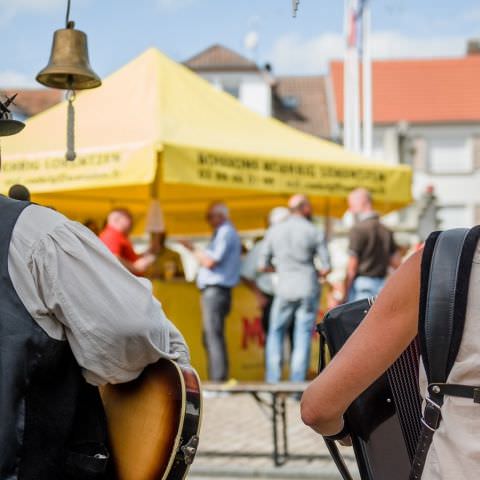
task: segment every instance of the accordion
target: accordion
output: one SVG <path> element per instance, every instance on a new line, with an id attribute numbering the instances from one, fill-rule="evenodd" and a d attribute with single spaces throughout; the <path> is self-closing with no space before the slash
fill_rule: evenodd
<path id="1" fill-rule="evenodd" d="M 416 339 L 386 372 L 352 403 L 345 414 L 345 423 L 351 435 L 353 447 L 360 475 L 362 480 L 408 480 L 421 428 L 421 399 L 418 383 L 419 359 L 419 347 Z M 336 307 L 328 313 L 317 329 L 320 335 L 320 372 L 325 366 L 325 360 L 327 353 L 334 357 L 368 312 L 373 300 L 365 299 Z M 334 442 L 324 439 L 344 479 L 349 480 L 353 478 L 347 469 Z"/>
<path id="2" fill-rule="evenodd" d="M 476 400 L 478 386 L 450 384 L 447 380 L 460 348 L 466 316 L 470 277 L 473 259 L 480 240 L 480 225 L 470 229 L 456 229 L 432 233 L 427 240 L 423 251 L 421 268 L 418 336 L 387 371 L 352 403 L 345 414 L 345 423 L 351 435 L 353 447 L 362 480 L 400 480 L 421 478 L 433 436 L 442 418 L 441 409 L 445 396 L 456 396 Z M 329 312 L 318 329 L 321 340 L 320 370 L 324 369 L 327 347 L 331 356 L 337 353 L 368 312 L 373 300 L 366 299 L 337 307 Z M 421 352 L 426 375 L 429 384 L 423 417 L 421 413 L 421 399 L 418 386 L 419 352 Z M 344 480 L 352 479 L 334 442 L 325 439 L 328 448 Z"/>

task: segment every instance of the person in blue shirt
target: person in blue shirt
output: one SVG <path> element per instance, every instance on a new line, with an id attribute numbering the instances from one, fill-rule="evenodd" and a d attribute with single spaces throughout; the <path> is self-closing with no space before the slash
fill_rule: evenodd
<path id="1" fill-rule="evenodd" d="M 241 264 L 241 242 L 238 234 L 230 221 L 228 208 L 222 203 L 214 203 L 208 208 L 206 219 L 213 231 L 213 236 L 205 249 L 195 248 L 188 240 L 181 243 L 194 254 L 200 266 L 197 278 L 197 285 L 201 292 L 201 303 L 203 322 L 204 343 L 207 351 L 209 379 L 213 381 L 224 381 L 228 379 L 228 357 L 224 333 L 225 320 L 231 309 L 231 289 L 239 283 Z"/>

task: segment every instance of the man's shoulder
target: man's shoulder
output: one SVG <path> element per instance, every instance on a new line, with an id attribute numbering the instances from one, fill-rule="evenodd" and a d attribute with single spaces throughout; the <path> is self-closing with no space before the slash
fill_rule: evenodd
<path id="1" fill-rule="evenodd" d="M 23 210 L 19 217 L 15 226 L 14 235 L 21 238 L 28 243 L 33 245 L 37 241 L 49 235 L 57 228 L 70 222 L 67 218 L 58 212 L 50 208 L 44 207 L 33 204 Z"/>
<path id="2" fill-rule="evenodd" d="M 315 235 L 319 234 L 322 230 L 319 226 L 315 225 L 312 221 L 304 217 L 298 216 L 300 217 L 292 217 L 296 223 L 293 228 L 298 228 L 300 233 L 304 234 L 307 233 Z M 286 228 L 292 228 L 292 225 L 291 225 Z"/>
<path id="3" fill-rule="evenodd" d="M 230 222 L 224 222 L 218 229 L 218 233 L 231 236 L 234 237 L 238 237 L 239 239 L 239 235 L 234 225 Z"/>
<path id="4" fill-rule="evenodd" d="M 378 218 L 374 217 L 371 217 L 355 222 L 353 226 L 351 227 L 350 231 L 354 233 L 363 234 L 368 232 L 372 230 L 372 226 L 373 227 L 379 223 Z"/>

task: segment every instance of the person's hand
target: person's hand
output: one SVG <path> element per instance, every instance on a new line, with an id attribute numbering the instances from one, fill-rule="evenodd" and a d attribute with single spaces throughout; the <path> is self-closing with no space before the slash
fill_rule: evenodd
<path id="1" fill-rule="evenodd" d="M 258 306 L 262 311 L 264 307 L 265 307 L 268 301 L 267 297 L 261 292 L 260 291 L 256 291 L 256 299 Z"/>
<path id="2" fill-rule="evenodd" d="M 186 239 L 181 239 L 177 241 L 183 246 L 190 251 L 192 251 L 194 250 L 194 246 L 192 242 L 190 240 Z"/>
<path id="3" fill-rule="evenodd" d="M 156 256 L 150 253 L 146 253 L 134 262 L 134 265 L 135 269 L 141 272 L 145 272 L 148 268 L 148 267 L 154 263 Z"/>
<path id="4" fill-rule="evenodd" d="M 258 270 L 264 273 L 272 273 L 276 272 L 276 271 L 275 267 L 271 265 L 268 265 Z"/>
<path id="5" fill-rule="evenodd" d="M 319 278 L 321 282 L 325 282 L 328 275 L 331 271 L 330 269 L 322 269 L 317 272 L 318 278 Z"/>

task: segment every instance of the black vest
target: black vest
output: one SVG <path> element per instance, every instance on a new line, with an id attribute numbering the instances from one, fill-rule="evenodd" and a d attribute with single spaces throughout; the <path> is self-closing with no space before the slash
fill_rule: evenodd
<path id="1" fill-rule="evenodd" d="M 0 196 L 0 480 L 37 480 L 104 479 L 107 460 L 105 419 L 98 390 L 85 382 L 67 341 L 53 340 L 37 325 L 20 300 L 13 286 L 8 269 L 8 256 L 12 232 L 19 216 L 29 203 L 11 200 Z"/>

